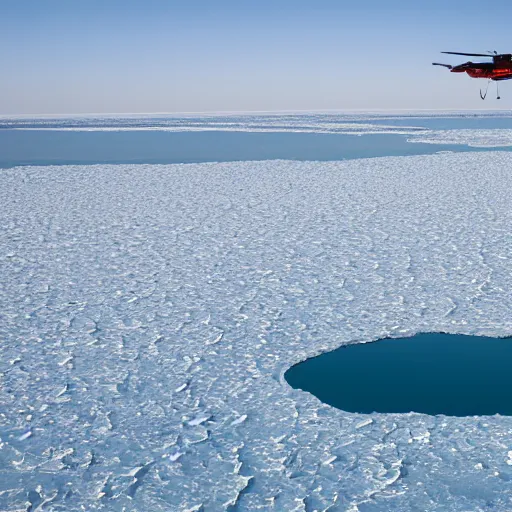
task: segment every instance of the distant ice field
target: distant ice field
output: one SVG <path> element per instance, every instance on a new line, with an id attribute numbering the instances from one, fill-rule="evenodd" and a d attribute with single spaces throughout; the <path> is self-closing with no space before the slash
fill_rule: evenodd
<path id="1" fill-rule="evenodd" d="M 69 165 L 17 167 L 0 171 L 0 510 L 229 511 L 507 511 L 512 509 L 512 417 L 456 418 L 410 414 L 351 414 L 326 406 L 311 395 L 289 388 L 282 375 L 294 363 L 345 344 L 434 331 L 497 336 L 512 335 L 512 237 L 512 153 L 491 151 L 312 162 L 284 160 L 160 165 Z"/>
<path id="2" fill-rule="evenodd" d="M 157 115 L 38 117 L 0 118 L 0 168 L 28 165 L 86 164 L 105 163 L 189 163 L 281 159 L 308 161 L 323 161 L 399 155 L 431 154 L 441 151 L 475 151 L 492 148 L 512 149 L 512 115 L 506 112 L 453 113 L 447 112 L 393 114 L 370 113 L 185 115 Z"/>
<path id="3" fill-rule="evenodd" d="M 35 130 L 40 129 L 90 131 L 140 130 L 199 131 L 203 130 L 280 131 L 305 131 L 337 133 L 350 132 L 361 133 L 389 131 L 394 132 L 411 132 L 429 129 L 504 129 L 511 128 L 512 112 L 504 110 L 496 111 L 451 111 L 345 112 L 319 112 L 198 114 L 144 114 L 104 115 L 34 116 L 0 116 L 0 129 Z"/>

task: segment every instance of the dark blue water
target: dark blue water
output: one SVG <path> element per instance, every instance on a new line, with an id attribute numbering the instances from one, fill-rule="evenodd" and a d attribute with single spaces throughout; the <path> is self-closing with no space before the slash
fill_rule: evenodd
<path id="1" fill-rule="evenodd" d="M 191 163 L 281 159 L 309 161 L 325 161 L 373 157 L 430 154 L 440 151 L 482 151 L 485 149 L 454 145 L 438 145 L 407 142 L 407 136 L 384 134 L 358 136 L 341 134 L 218 132 L 160 132 L 156 131 L 96 132 L 36 130 L 31 131 L 0 129 L 0 168 L 22 165 L 48 165 L 114 163 Z"/>
<path id="2" fill-rule="evenodd" d="M 453 416 L 492 415 L 512 415 L 512 380 L 510 374 L 512 363 L 512 338 L 499 338 L 429 333 L 407 338 L 382 340 L 372 343 L 350 345 L 305 361 L 289 369 L 284 376 L 292 387 L 308 391 L 324 402 L 345 411 L 363 413 L 379 412 L 384 413 L 398 413 L 415 412 L 433 415 L 443 414 Z"/>

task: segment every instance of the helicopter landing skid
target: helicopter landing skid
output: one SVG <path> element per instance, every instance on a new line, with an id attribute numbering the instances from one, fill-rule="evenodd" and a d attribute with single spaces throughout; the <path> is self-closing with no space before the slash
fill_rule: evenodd
<path id="1" fill-rule="evenodd" d="M 480 96 L 482 100 L 485 100 L 487 95 L 489 86 L 492 80 L 489 80 L 487 84 L 487 86 L 485 90 L 485 93 L 482 93 L 482 91 L 480 88 Z M 499 84 L 500 83 L 496 82 L 497 90 L 497 95 L 496 99 L 501 99 L 500 95 L 499 94 Z"/>

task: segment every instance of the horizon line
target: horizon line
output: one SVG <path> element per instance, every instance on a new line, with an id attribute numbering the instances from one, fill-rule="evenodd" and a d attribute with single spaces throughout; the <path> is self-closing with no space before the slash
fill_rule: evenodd
<path id="1" fill-rule="evenodd" d="M 33 117 L 63 117 L 96 116 L 132 116 L 155 115 L 209 115 L 213 116 L 220 115 L 226 115 L 287 114 L 293 113 L 297 114 L 318 113 L 373 113 L 418 112 L 506 112 L 512 113 L 512 109 L 486 108 L 462 109 L 430 108 L 432 109 L 418 108 L 396 108 L 394 109 L 296 109 L 274 110 L 241 110 L 197 111 L 183 111 L 141 112 L 98 112 L 66 113 L 32 113 L 0 114 L 0 118 Z"/>

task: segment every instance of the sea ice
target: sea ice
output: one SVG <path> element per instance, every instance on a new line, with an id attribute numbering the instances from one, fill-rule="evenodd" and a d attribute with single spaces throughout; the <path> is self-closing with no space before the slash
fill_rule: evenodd
<path id="1" fill-rule="evenodd" d="M 503 336 L 512 334 L 512 237 L 512 154 L 487 152 L 386 158 L 338 162 L 250 162 L 177 165 L 120 165 L 23 167 L 0 171 L 0 510 L 220 511 L 224 510 L 327 511 L 504 511 L 512 509 L 512 418 L 495 416 L 459 418 L 413 414 L 351 414 L 328 407 L 309 394 L 289 388 L 282 374 L 296 362 L 344 344 L 431 331 Z"/>
<path id="2" fill-rule="evenodd" d="M 433 130 L 414 135 L 407 140 L 410 142 L 436 144 L 454 144 L 465 145 L 475 147 L 505 147 L 512 146 L 512 129 L 455 129 L 451 130 Z"/>

